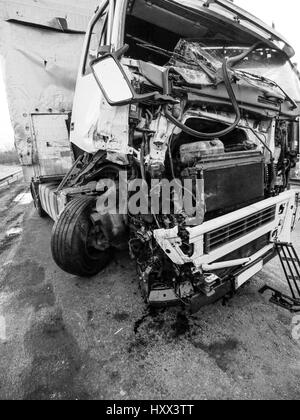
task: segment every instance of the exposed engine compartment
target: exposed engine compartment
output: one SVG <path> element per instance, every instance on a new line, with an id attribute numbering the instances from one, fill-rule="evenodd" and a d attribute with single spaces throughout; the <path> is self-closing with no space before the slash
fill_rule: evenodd
<path id="1" fill-rule="evenodd" d="M 148 182 L 153 178 L 161 179 L 166 177 L 170 180 L 201 179 L 203 193 L 197 202 L 195 189 L 193 205 L 202 207 L 202 223 L 233 212 L 279 194 L 286 190 L 291 168 L 296 165 L 298 133 L 293 132 L 294 120 L 293 111 L 295 107 L 288 97 L 271 81 L 255 78 L 251 81 L 251 94 L 244 103 L 244 91 L 249 89 L 248 75 L 239 75 L 228 68 L 240 113 L 238 123 L 234 125 L 235 116 L 229 104 L 222 103 L 218 94 L 222 64 L 216 56 L 212 56 L 195 41 L 180 40 L 175 48 L 173 56 L 166 66 L 171 87 L 168 93 L 179 101 L 168 108 L 173 118 L 171 129 L 164 112 L 163 100 L 158 104 L 145 103 L 134 109 L 141 118 L 132 121 L 132 133 L 138 128 L 138 135 L 133 134 L 132 143 L 135 149 L 142 149 L 142 157 L 148 157 L 142 171 L 144 179 Z M 177 226 L 183 252 L 190 257 L 194 251 L 186 226 L 193 225 L 193 215 L 183 213 L 179 215 L 164 215 L 151 218 L 142 216 L 130 218 L 132 236 L 130 247 L 132 254 L 137 261 L 138 269 L 145 296 L 150 302 L 179 300 L 184 302 L 199 294 L 204 294 L 207 298 L 227 284 L 231 274 L 237 267 L 209 273 L 197 272 L 191 265 L 175 266 L 157 244 L 151 233 L 156 229 L 171 229 Z M 234 257 L 244 258 L 262 250 L 269 242 L 269 235 L 265 235 L 239 250 L 220 259 L 221 263 Z M 140 67 L 142 76 L 136 83 L 141 93 L 149 91 L 154 80 L 154 72 L 144 64 Z M 219 132 L 221 136 L 209 139 L 193 136 L 193 131 L 207 134 Z M 181 125 L 176 126 L 175 119 L 180 119 L 192 132 L 185 131 Z M 204 85 L 215 98 L 207 102 L 208 96 L 203 94 Z M 270 220 L 268 212 L 259 216 L 263 224 Z M 280 112 L 285 107 L 291 112 L 290 116 L 283 117 Z M 139 134 L 144 128 L 153 134 Z M 259 223 L 250 218 L 250 224 Z M 241 87 L 235 86 L 240 81 Z M 199 67 L 199 56 L 202 62 Z M 200 224 L 197 218 L 195 225 Z"/>

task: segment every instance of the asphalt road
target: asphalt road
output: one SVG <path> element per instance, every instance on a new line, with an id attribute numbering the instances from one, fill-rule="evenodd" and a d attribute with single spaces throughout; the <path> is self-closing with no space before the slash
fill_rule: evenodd
<path id="1" fill-rule="evenodd" d="M 300 343 L 292 339 L 292 316 L 289 312 L 271 305 L 267 298 L 258 294 L 258 289 L 267 283 L 285 291 L 282 272 L 278 261 L 274 260 L 225 306 L 220 302 L 204 309 L 190 318 L 179 308 L 148 312 L 143 302 L 136 279 L 134 266 L 125 253 L 115 255 L 113 262 L 101 275 L 87 281 L 64 273 L 51 260 L 50 246 L 51 220 L 37 217 L 31 204 L 27 204 L 26 185 L 16 184 L 0 192 L 0 399 L 224 399 L 300 399 Z M 294 238 L 300 252 L 300 228 Z"/>

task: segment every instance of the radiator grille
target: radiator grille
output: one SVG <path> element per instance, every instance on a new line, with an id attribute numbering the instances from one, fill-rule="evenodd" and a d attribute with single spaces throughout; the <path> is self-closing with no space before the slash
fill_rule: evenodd
<path id="1" fill-rule="evenodd" d="M 275 220 L 276 210 L 276 205 L 268 208 L 244 218 L 234 222 L 225 226 L 205 234 L 204 239 L 204 247 L 205 253 L 209 253 L 214 250 L 229 243 L 238 239 Z"/>

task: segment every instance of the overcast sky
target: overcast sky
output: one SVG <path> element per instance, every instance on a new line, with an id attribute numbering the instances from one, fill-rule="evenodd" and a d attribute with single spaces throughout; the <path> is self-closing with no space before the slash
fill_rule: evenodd
<path id="1" fill-rule="evenodd" d="M 270 25 L 274 22 L 277 30 L 292 44 L 296 51 L 296 56 L 293 60 L 294 62 L 298 62 L 300 67 L 300 7 L 299 0 L 235 0 L 235 3 L 263 20 Z M 13 136 L 7 106 L 4 85 L 0 73 L 0 147 L 8 147 L 13 145 Z"/>
<path id="2" fill-rule="evenodd" d="M 250 12 L 260 18 L 269 25 L 275 24 L 276 30 L 281 33 L 294 48 L 296 52 L 296 57 L 293 58 L 292 62 L 298 62 L 300 67 L 300 4 L 299 0 L 235 0 L 234 2 L 239 6 Z"/>
<path id="3" fill-rule="evenodd" d="M 6 99 L 6 95 L 4 82 L 2 74 L 2 61 L 0 58 L 0 150 L 5 149 L 12 148 L 13 144 L 13 131 L 11 126 L 8 108 Z"/>

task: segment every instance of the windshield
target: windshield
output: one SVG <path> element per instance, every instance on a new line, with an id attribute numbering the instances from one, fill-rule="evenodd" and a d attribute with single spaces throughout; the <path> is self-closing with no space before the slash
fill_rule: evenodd
<path id="1" fill-rule="evenodd" d="M 180 39 L 191 40 L 197 40 L 202 46 L 223 48 L 225 47 L 248 48 L 259 42 L 264 46 L 274 50 L 279 49 L 271 39 L 270 34 L 261 28 L 267 28 L 261 21 L 259 25 L 249 24 L 249 18 L 241 21 L 229 11 L 213 3 L 208 7 L 204 7 L 204 1 L 198 0 L 154 0 L 150 2 L 146 0 L 136 0 L 131 2 L 127 12 L 125 33 L 126 41 L 130 46 L 131 50 L 128 54 L 147 61 L 149 55 L 151 60 L 163 66 L 162 54 L 148 55 L 141 49 L 146 49 L 141 45 L 146 43 L 173 52 Z M 228 49 L 227 54 L 234 53 Z M 280 44 L 285 45 L 283 40 Z"/>
<path id="2" fill-rule="evenodd" d="M 161 66 L 170 65 L 182 67 L 200 67 L 196 63 L 202 60 L 201 67 L 207 72 L 207 63 L 212 66 L 213 73 L 225 59 L 240 55 L 259 42 L 259 47 L 248 54 L 235 68 L 260 76 L 264 76 L 274 81 L 284 89 L 292 97 L 300 98 L 299 80 L 290 63 L 287 55 L 270 42 L 270 36 L 264 35 L 258 27 L 257 33 L 235 21 L 226 9 L 222 16 L 215 13 L 215 7 L 205 8 L 202 0 L 154 0 L 150 2 L 146 0 L 134 0 L 128 9 L 125 27 L 125 43 L 129 45 L 128 57 L 153 63 Z M 231 20 L 227 21 L 230 15 Z"/>
<path id="3" fill-rule="evenodd" d="M 295 55 L 295 51 L 283 37 L 282 35 L 255 16 L 236 5 L 233 0 L 171 0 L 171 2 L 182 4 L 184 7 L 193 8 L 206 19 L 213 19 L 217 17 L 218 22 L 222 19 L 233 33 L 237 34 L 240 29 L 240 36 L 242 32 L 254 35 L 262 41 L 268 42 L 269 46 L 272 45 L 280 49 L 290 58 Z M 241 41 L 240 37 L 235 39 Z"/>
<path id="4" fill-rule="evenodd" d="M 217 54 L 231 55 L 253 46 L 259 41 L 263 47 L 269 48 L 268 54 L 274 55 L 276 47 L 272 48 L 270 38 L 257 29 L 257 33 L 233 19 L 227 10 L 222 11 L 222 15 L 216 13 L 212 6 L 208 9 L 201 0 L 188 0 L 182 1 L 172 0 L 154 0 L 150 2 L 145 0 L 134 0 L 128 10 L 125 29 L 125 41 L 130 47 L 128 56 L 146 61 L 151 61 L 159 65 L 164 65 L 178 44 L 180 40 L 195 40 L 203 47 L 212 47 Z M 149 46 L 157 47 L 170 53 L 163 56 L 163 51 L 152 51 Z M 252 60 L 262 61 L 263 57 L 253 54 Z M 282 56 L 274 57 L 276 60 L 288 57 L 281 51 Z"/>

